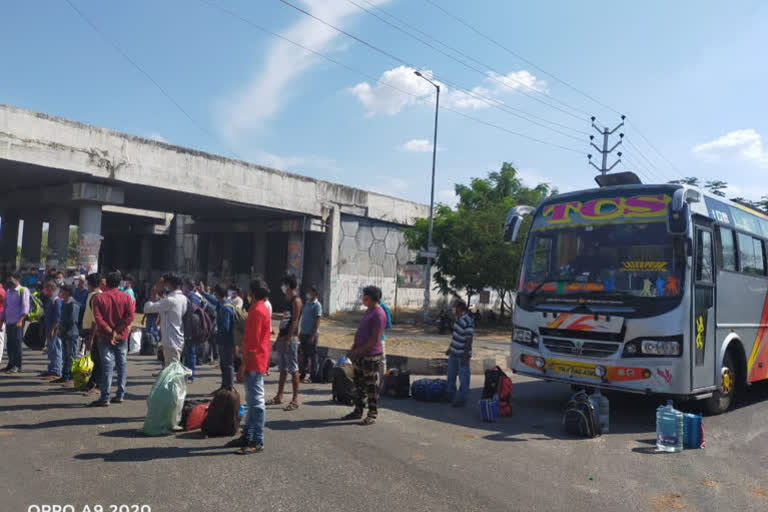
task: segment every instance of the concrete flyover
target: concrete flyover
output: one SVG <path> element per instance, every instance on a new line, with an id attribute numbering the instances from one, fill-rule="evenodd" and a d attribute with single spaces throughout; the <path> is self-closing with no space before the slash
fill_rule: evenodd
<path id="1" fill-rule="evenodd" d="M 64 267 L 70 225 L 79 225 L 80 249 L 77 265 L 85 270 L 119 268 L 149 282 L 168 269 L 212 283 L 220 281 L 243 287 L 255 275 L 264 275 L 279 303 L 279 279 L 287 270 L 296 273 L 304 284 L 318 284 L 328 311 L 355 308 L 362 285 L 374 283 L 383 289 L 386 301 L 394 300 L 397 267 L 414 258 L 403 242 L 402 228 L 429 214 L 428 206 L 350 187 L 35 112 L 0 104 L 0 262 L 5 270 L 16 265 L 16 242 L 23 219 L 20 265 L 38 266 L 43 222 L 49 222 L 46 267 Z M 423 296 L 419 290 L 398 290 L 400 305 L 418 306 Z"/>

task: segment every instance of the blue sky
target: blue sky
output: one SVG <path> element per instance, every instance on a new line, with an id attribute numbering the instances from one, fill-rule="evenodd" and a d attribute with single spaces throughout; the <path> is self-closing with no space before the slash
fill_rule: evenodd
<path id="1" fill-rule="evenodd" d="M 199 1 L 125 2 L 70 0 L 151 75 L 194 119 L 194 124 L 142 74 L 134 69 L 63 1 L 8 3 L 0 20 L 0 102 L 207 151 L 238 156 L 254 162 L 419 201 L 428 201 L 433 121 L 433 88 L 413 75 L 410 68 L 332 30 L 276 0 L 209 0 L 247 19 L 414 95 L 405 95 L 295 47 Z M 694 174 L 704 179 L 725 179 L 732 185 L 728 195 L 756 199 L 768 192 L 768 114 L 766 50 L 768 46 L 768 4 L 760 1 L 714 1 L 576 2 L 564 1 L 514 2 L 506 0 L 433 0 L 451 12 L 539 66 L 628 116 L 631 123 L 623 131 L 640 151 L 625 143 L 626 166 L 655 181 Z M 495 70 L 470 62 L 479 72 L 467 68 L 376 19 L 346 0 L 289 0 L 390 53 L 443 83 L 443 106 L 505 129 L 580 151 L 574 152 L 528 140 L 444 110 L 440 114 L 436 195 L 439 200 L 451 202 L 453 185 L 497 169 L 502 161 L 514 162 L 527 182 L 548 181 L 562 190 L 592 186 L 595 172 L 587 165 L 588 137 L 570 129 L 591 132 L 586 114 L 597 115 L 600 123 L 615 125 L 618 115 L 575 92 L 453 20 L 424 0 L 353 0 L 370 9 L 372 3 Z M 563 125 L 576 140 L 512 116 L 496 107 L 499 103 Z M 642 139 L 636 126 L 672 164 L 674 168 Z M 448 81 L 474 91 L 472 95 L 444 86 Z M 543 104 L 561 106 L 575 117 Z"/>

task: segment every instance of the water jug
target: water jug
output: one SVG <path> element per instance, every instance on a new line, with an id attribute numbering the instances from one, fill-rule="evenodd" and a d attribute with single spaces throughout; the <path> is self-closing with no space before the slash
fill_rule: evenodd
<path id="1" fill-rule="evenodd" d="M 684 420 L 683 413 L 674 409 L 672 400 L 668 400 L 666 406 L 660 406 L 657 410 L 656 419 L 657 429 L 657 449 L 661 451 L 670 452 L 680 452 L 683 448 L 683 440 Z"/>
<path id="2" fill-rule="evenodd" d="M 599 388 L 592 394 L 592 402 L 595 406 L 598 412 L 599 418 L 600 420 L 601 434 L 607 434 L 609 431 L 609 402 L 608 398 L 601 394 Z"/>
<path id="3" fill-rule="evenodd" d="M 702 418 L 700 414 L 692 414 L 688 413 L 684 415 L 684 431 L 683 440 L 684 448 L 689 449 L 696 449 L 704 447 L 703 431 Z"/>

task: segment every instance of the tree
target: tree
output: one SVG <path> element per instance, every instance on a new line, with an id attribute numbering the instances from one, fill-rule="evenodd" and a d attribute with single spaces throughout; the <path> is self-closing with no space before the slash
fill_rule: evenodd
<path id="1" fill-rule="evenodd" d="M 688 185 L 698 187 L 700 186 L 700 182 L 699 178 L 693 177 L 687 177 L 677 180 L 673 180 L 668 183 L 681 184 Z"/>
<path id="2" fill-rule="evenodd" d="M 515 244 L 504 244 L 503 239 L 504 220 L 510 208 L 522 204 L 535 205 L 552 192 L 548 184 L 540 184 L 533 188 L 526 187 L 517 176 L 517 172 L 511 163 L 504 163 L 500 171 L 491 173 L 485 178 L 473 178 L 469 185 L 457 184 L 455 188 L 459 200 L 455 210 L 441 204 L 436 208 L 433 233 L 433 243 L 438 249 L 435 278 L 441 292 L 457 294 L 459 290 L 465 290 L 469 299 L 486 287 L 494 289 L 502 299 L 501 315 L 504 315 L 504 302 L 507 295 L 517 287 L 522 248 L 522 241 Z M 427 246 L 428 219 L 418 219 L 413 227 L 406 230 L 405 239 L 410 248 L 417 249 Z"/>
<path id="3" fill-rule="evenodd" d="M 728 188 L 728 183 L 724 181 L 720 180 L 710 180 L 705 183 L 705 187 L 709 190 L 714 194 L 721 197 L 725 197 L 725 193 L 723 191 Z"/>

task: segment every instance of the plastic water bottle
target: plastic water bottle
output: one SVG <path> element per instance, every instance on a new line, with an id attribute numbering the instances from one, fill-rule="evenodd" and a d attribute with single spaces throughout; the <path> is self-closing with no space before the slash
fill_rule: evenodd
<path id="1" fill-rule="evenodd" d="M 668 400 L 666 406 L 660 406 L 657 410 L 656 420 L 657 426 L 657 449 L 666 452 L 681 452 L 683 448 L 684 418 L 683 413 L 673 408 L 673 400 Z"/>
<path id="2" fill-rule="evenodd" d="M 607 397 L 601 394 L 599 388 L 592 394 L 593 403 L 598 411 L 601 429 L 601 434 L 607 434 L 609 431 L 609 401 Z"/>

